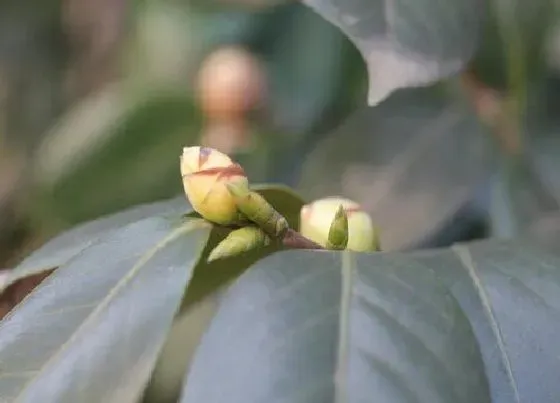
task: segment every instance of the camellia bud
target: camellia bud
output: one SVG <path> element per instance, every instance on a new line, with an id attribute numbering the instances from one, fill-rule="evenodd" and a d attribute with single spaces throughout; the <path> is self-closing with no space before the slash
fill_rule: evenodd
<path id="1" fill-rule="evenodd" d="M 248 180 L 242 167 L 234 162 L 226 155 L 214 149 L 195 146 L 196 147 L 184 147 L 180 162 L 180 166 L 185 193 L 194 210 L 207 220 L 219 224 L 225 225 L 243 222 L 243 216 L 238 210 L 234 199 L 228 190 L 227 184 L 234 184 L 240 188 L 249 189 Z"/>
<path id="2" fill-rule="evenodd" d="M 345 210 L 340 204 L 335 213 L 335 215 L 329 229 L 327 243 L 326 245 L 328 249 L 337 250 L 343 250 L 347 248 L 348 240 L 349 236 L 348 231 L 348 218 Z"/>
<path id="3" fill-rule="evenodd" d="M 267 246 L 271 243 L 271 239 L 269 237 L 261 228 L 254 226 L 247 226 L 232 231 L 229 235 L 212 250 L 207 259 L 207 262 L 211 262 L 220 259 L 236 256 L 255 249 Z"/>
<path id="4" fill-rule="evenodd" d="M 335 226 L 337 214 L 340 206 L 344 209 L 347 219 L 348 232 L 347 249 L 355 251 L 379 251 L 379 242 L 377 230 L 374 226 L 370 216 L 356 203 L 348 199 L 337 197 L 329 197 L 318 200 L 302 207 L 300 217 L 300 231 L 302 235 L 325 247 L 329 248 L 329 233 L 334 234 L 331 231 L 331 226 Z"/>
<path id="5" fill-rule="evenodd" d="M 246 218 L 255 223 L 267 233 L 276 238 L 281 238 L 285 234 L 289 227 L 287 220 L 267 202 L 265 198 L 256 192 L 247 189 L 234 183 L 228 183 L 227 186 L 230 193 L 234 199 L 238 209 Z"/>

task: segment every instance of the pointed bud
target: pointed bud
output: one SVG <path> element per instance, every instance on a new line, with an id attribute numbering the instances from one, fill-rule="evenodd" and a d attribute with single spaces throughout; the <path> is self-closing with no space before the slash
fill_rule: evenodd
<path id="1" fill-rule="evenodd" d="M 220 259 L 236 256 L 248 251 L 269 245 L 271 241 L 268 235 L 260 228 L 253 226 L 247 226 L 234 230 L 212 250 L 208 257 L 207 262 L 211 262 Z"/>
<path id="2" fill-rule="evenodd" d="M 342 205 L 339 205 L 329 229 L 327 242 L 326 247 L 333 250 L 342 250 L 346 249 L 348 242 L 348 218 L 346 213 Z"/>
<path id="3" fill-rule="evenodd" d="M 276 238 L 282 237 L 288 229 L 289 225 L 286 219 L 267 202 L 265 198 L 258 193 L 250 190 L 236 183 L 228 183 L 227 187 L 237 204 L 238 210 L 247 218 L 256 224 L 267 233 Z"/>
<path id="4" fill-rule="evenodd" d="M 197 147 L 184 147 L 180 161 L 180 165 L 185 193 L 194 210 L 198 212 L 201 216 L 209 221 L 224 225 L 238 223 L 241 219 L 241 215 L 237 209 L 235 201 L 225 185 L 232 183 L 241 188 L 249 190 L 248 180 L 242 167 L 234 162 L 226 155 L 214 149 L 195 146 Z"/>
<path id="5" fill-rule="evenodd" d="M 355 251 L 378 251 L 380 246 L 377 229 L 375 228 L 369 215 L 356 203 L 350 200 L 339 197 L 328 197 L 314 202 L 304 206 L 301 211 L 300 218 L 300 231 L 304 236 L 325 247 L 329 248 L 329 236 L 332 227 L 342 225 L 333 223 L 336 217 L 337 210 L 341 204 L 347 217 L 348 233 L 347 249 Z"/>

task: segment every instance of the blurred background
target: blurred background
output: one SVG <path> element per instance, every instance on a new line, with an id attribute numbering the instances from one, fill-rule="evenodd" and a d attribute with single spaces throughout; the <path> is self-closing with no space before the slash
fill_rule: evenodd
<path id="1" fill-rule="evenodd" d="M 12 267 L 21 257 L 64 229 L 128 207 L 183 194 L 177 161 L 184 145 L 205 144 L 231 154 L 245 167 L 252 182 L 281 182 L 297 188 L 308 199 L 339 194 L 361 202 L 381 228 L 383 249 L 396 250 L 449 245 L 454 242 L 491 236 L 513 236 L 523 228 L 555 228 L 560 179 L 560 157 L 558 99 L 560 84 L 560 31 L 556 27 L 556 6 L 551 1 L 535 0 L 530 6 L 519 0 L 489 13 L 479 50 L 463 74 L 430 87 L 397 91 L 375 108 L 366 105 L 368 83 L 365 64 L 355 47 L 337 28 L 299 2 L 280 0 L 34 0 L 0 0 L 0 268 Z M 519 116 L 503 113 L 504 95 L 513 90 L 523 93 Z M 496 28 L 506 17 L 512 34 Z"/>

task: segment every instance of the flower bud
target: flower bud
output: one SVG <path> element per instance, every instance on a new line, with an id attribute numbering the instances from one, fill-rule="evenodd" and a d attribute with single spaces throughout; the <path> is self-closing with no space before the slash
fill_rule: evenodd
<path id="1" fill-rule="evenodd" d="M 247 226 L 234 230 L 212 250 L 207 259 L 207 262 L 211 262 L 217 260 L 236 256 L 255 249 L 267 246 L 271 243 L 271 239 L 269 237 L 261 228 L 254 226 Z"/>
<path id="2" fill-rule="evenodd" d="M 348 240 L 348 217 L 342 205 L 339 205 L 335 213 L 335 215 L 329 229 L 327 243 L 327 248 L 334 250 L 343 250 L 347 248 Z"/>
<path id="3" fill-rule="evenodd" d="M 346 213 L 348 229 L 348 239 L 346 248 L 355 251 L 375 251 L 379 250 L 379 242 L 377 230 L 374 226 L 370 217 L 358 204 L 348 199 L 337 197 L 330 197 L 318 200 L 302 207 L 300 217 L 300 231 L 304 236 L 325 247 L 329 248 L 329 234 L 331 231 L 331 226 L 335 225 L 337 215 L 337 211 L 341 205 Z"/>
<path id="4" fill-rule="evenodd" d="M 285 217 L 284 217 L 270 205 L 266 199 L 258 193 L 247 189 L 234 183 L 228 183 L 227 186 L 230 193 L 234 199 L 238 209 L 246 218 L 255 223 L 267 233 L 276 238 L 281 238 L 285 234 L 289 227 L 289 225 Z"/>
<path id="5" fill-rule="evenodd" d="M 184 147 L 180 162 L 180 166 L 185 193 L 194 210 L 207 220 L 219 224 L 225 225 L 239 223 L 243 217 L 236 207 L 236 203 L 227 188 L 227 184 L 234 184 L 241 188 L 249 188 L 248 180 L 242 167 L 234 162 L 226 155 L 214 149 L 195 146 L 196 147 Z"/>

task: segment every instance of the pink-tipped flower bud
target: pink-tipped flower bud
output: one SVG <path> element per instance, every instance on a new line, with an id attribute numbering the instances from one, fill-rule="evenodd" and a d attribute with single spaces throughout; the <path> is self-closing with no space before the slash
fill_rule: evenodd
<path id="1" fill-rule="evenodd" d="M 368 213 L 362 210 L 360 205 L 348 199 L 340 197 L 328 197 L 313 202 L 302 207 L 300 217 L 300 231 L 302 235 L 325 247 L 329 246 L 329 233 L 334 219 L 340 206 L 342 206 L 346 214 L 348 221 L 348 239 L 346 248 L 355 251 L 375 251 L 379 250 L 379 242 L 378 233 L 372 222 L 371 218 Z"/>
<path id="2" fill-rule="evenodd" d="M 219 224 L 225 225 L 237 223 L 243 218 L 237 209 L 235 200 L 228 190 L 227 184 L 235 184 L 236 186 L 249 188 L 248 180 L 242 166 L 232 161 L 230 157 L 214 149 L 196 146 L 184 148 L 180 161 L 180 166 L 185 193 L 194 210 L 207 220 Z"/>

